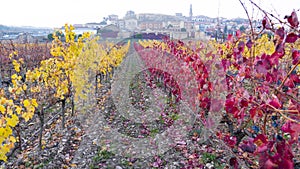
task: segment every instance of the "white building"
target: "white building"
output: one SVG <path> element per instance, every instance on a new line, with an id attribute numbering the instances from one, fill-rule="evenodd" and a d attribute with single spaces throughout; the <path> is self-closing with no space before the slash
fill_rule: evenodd
<path id="1" fill-rule="evenodd" d="M 138 22 L 137 19 L 133 18 L 129 18 L 131 19 L 127 19 L 123 20 L 125 21 L 125 28 L 130 30 L 134 30 L 137 29 Z"/>

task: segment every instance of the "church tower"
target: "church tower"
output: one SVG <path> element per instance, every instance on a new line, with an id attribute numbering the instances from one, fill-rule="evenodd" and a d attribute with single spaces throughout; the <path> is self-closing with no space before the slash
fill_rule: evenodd
<path id="1" fill-rule="evenodd" d="M 190 4 L 190 10 L 189 15 L 191 21 L 192 19 L 193 14 L 192 11 L 192 4 Z"/>

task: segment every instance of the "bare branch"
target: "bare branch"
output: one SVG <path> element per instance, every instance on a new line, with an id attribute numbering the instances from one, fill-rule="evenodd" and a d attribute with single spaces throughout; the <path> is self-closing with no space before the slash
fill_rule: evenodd
<path id="1" fill-rule="evenodd" d="M 249 21 L 249 22 L 251 29 L 251 37 L 253 41 L 254 39 L 254 35 L 255 35 L 253 26 L 252 21 L 252 20 L 249 15 L 248 10 L 246 8 L 244 3 L 240 0 L 239 1 L 244 9 L 246 14 Z"/>

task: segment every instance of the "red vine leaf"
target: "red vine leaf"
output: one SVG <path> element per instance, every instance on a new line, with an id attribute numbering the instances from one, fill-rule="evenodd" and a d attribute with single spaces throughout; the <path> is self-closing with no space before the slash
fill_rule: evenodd
<path id="1" fill-rule="evenodd" d="M 288 21 L 292 28 L 297 28 L 299 24 L 298 18 L 296 13 L 297 12 L 293 11 L 290 16 L 286 16 L 285 19 L 286 17 Z"/>
<path id="2" fill-rule="evenodd" d="M 298 39 L 298 35 L 292 32 L 293 33 L 289 33 L 286 38 L 285 42 L 288 43 L 293 43 Z"/>
<path id="3" fill-rule="evenodd" d="M 294 50 L 292 53 L 292 57 L 293 61 L 292 64 L 295 65 L 297 64 L 300 59 L 300 52 L 298 50 Z"/>
<path id="4" fill-rule="evenodd" d="M 276 108 L 277 109 L 281 108 L 282 106 L 282 105 L 277 97 L 278 96 L 273 95 L 273 98 L 270 102 L 269 100 L 269 104 Z"/>
<path id="5" fill-rule="evenodd" d="M 240 38 L 240 37 L 242 34 L 240 30 L 237 30 L 236 33 L 236 37 L 239 38 Z"/>
<path id="6" fill-rule="evenodd" d="M 257 147 L 257 152 L 259 153 L 263 152 L 267 150 L 267 146 L 268 142 L 267 137 L 263 134 L 259 134 L 256 138 L 255 137 L 253 141 Z"/>
<path id="7" fill-rule="evenodd" d="M 267 17 L 265 16 L 262 21 L 263 28 L 266 29 L 271 29 L 270 23 Z"/>
<path id="8" fill-rule="evenodd" d="M 283 40 L 285 35 L 285 32 L 284 27 L 279 27 L 281 28 L 276 29 L 275 34 L 279 36 L 281 40 Z"/>

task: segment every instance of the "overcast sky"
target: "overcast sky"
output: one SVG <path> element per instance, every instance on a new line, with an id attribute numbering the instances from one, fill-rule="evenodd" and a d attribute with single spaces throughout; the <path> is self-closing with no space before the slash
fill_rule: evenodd
<path id="1" fill-rule="evenodd" d="M 219 17 L 234 18 L 241 17 L 246 18 L 246 15 L 238 0 L 1 0 L 0 7 L 0 24 L 14 26 L 24 26 L 55 27 L 60 27 L 66 23 L 75 24 L 91 22 L 101 22 L 103 18 L 111 14 L 115 14 L 122 18 L 128 10 L 132 10 L 138 13 L 157 13 L 174 15 L 176 13 L 181 13 L 186 16 L 189 14 L 189 10 L 190 4 L 192 4 L 194 17 L 196 15 L 206 15 L 212 17 L 217 17 L 219 12 Z M 280 14 L 282 19 L 286 14 L 290 14 L 293 9 L 299 10 L 300 6 L 300 0 L 252 0 L 255 2 L 266 10 L 275 14 Z M 246 3 L 250 13 L 252 13 L 252 6 L 248 3 Z M 257 9 L 255 9 L 254 16 L 262 17 L 262 13 L 257 15 Z M 249 0 L 241 0 L 245 2 Z"/>

